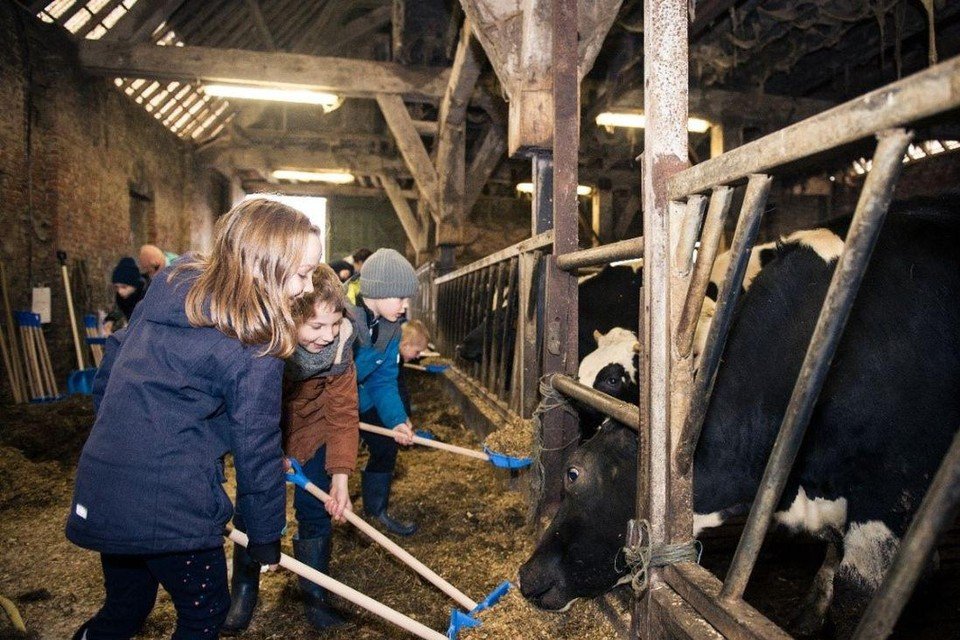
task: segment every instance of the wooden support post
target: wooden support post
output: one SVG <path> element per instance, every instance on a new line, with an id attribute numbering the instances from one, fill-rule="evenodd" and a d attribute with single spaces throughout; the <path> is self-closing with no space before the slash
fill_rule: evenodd
<path id="1" fill-rule="evenodd" d="M 393 134 L 399 149 L 416 183 L 421 195 L 421 199 L 426 201 L 434 212 L 439 211 L 438 192 L 439 179 L 436 171 L 414 125 L 411 117 L 401 97 L 397 95 L 377 94 L 377 100 L 388 126 Z"/>
<path id="2" fill-rule="evenodd" d="M 591 199 L 592 229 L 595 236 L 599 241 L 600 244 L 606 244 L 614 241 L 614 227 L 612 199 L 612 192 L 609 188 L 610 184 L 595 187 Z"/>

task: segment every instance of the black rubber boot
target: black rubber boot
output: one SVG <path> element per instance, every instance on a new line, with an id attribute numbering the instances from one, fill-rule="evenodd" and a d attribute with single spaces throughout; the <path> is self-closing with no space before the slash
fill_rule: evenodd
<path id="1" fill-rule="evenodd" d="M 299 583 L 304 599 L 304 612 L 309 623 L 317 630 L 322 630 L 342 625 L 347 622 L 330 606 L 327 596 L 326 590 L 313 582 L 300 578 Z M 308 539 L 293 539 L 294 554 L 296 559 L 328 576 L 329 563 L 331 552 L 331 539 L 329 535 Z"/>
<path id="2" fill-rule="evenodd" d="M 364 509 L 365 513 L 377 519 L 388 532 L 403 536 L 411 536 L 419 529 L 416 523 L 399 520 L 390 516 L 387 510 L 393 474 L 388 472 L 364 472 L 362 478 L 362 492 Z"/>
<path id="3" fill-rule="evenodd" d="M 237 635 L 247 629 L 252 619 L 258 598 L 259 584 L 261 565 L 251 558 L 245 548 L 235 543 L 232 562 L 233 570 L 231 582 L 231 604 L 226 620 L 221 628 L 221 635 Z"/>

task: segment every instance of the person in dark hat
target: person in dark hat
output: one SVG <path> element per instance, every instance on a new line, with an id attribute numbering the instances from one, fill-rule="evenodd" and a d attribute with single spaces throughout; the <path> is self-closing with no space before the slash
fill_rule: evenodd
<path id="1" fill-rule="evenodd" d="M 111 280 L 115 293 L 115 308 L 107 315 L 104 325 L 105 332 L 109 334 L 125 326 L 130 319 L 136 306 L 144 297 L 146 290 L 146 283 L 139 270 L 136 260 L 131 257 L 122 257 L 114 269 Z"/>
<path id="2" fill-rule="evenodd" d="M 348 281 L 354 274 L 354 266 L 349 262 L 345 260 L 337 260 L 330 263 L 329 265 L 337 275 L 341 283 Z"/>

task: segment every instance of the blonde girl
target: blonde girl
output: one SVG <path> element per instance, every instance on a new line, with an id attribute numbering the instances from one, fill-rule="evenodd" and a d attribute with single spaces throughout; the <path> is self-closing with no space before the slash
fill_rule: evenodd
<path id="1" fill-rule="evenodd" d="M 312 291 L 312 275 L 322 257 L 319 232 L 302 213 L 276 202 L 256 198 L 239 204 L 217 222 L 215 245 L 209 254 L 188 256 L 176 262 L 169 275 L 154 282 L 125 329 L 112 336 L 94 386 L 95 423 L 80 458 L 66 535 L 74 544 L 100 552 L 106 590 L 105 605 L 75 633 L 74 639 L 97 640 L 135 636 L 152 610 L 160 584 L 170 595 L 178 614 L 174 640 L 216 639 L 230 604 L 222 532 L 234 509 L 223 488 L 223 455 L 232 452 L 236 469 L 238 507 L 245 513 L 250 555 L 261 564 L 272 565 L 279 561 L 281 532 L 285 524 L 284 475 L 280 428 L 283 358 L 292 353 L 297 340 L 292 305 L 297 298 Z"/>

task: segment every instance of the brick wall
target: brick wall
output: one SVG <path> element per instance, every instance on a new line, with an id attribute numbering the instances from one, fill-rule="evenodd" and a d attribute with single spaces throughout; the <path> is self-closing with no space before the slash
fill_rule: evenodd
<path id="1" fill-rule="evenodd" d="M 91 308 L 77 309 L 78 314 L 112 307 L 109 276 L 119 257 L 135 254 L 130 221 L 131 189 L 147 196 L 148 240 L 177 253 L 208 247 L 216 210 L 221 207 L 213 174 L 197 165 L 192 150 L 111 85 L 111 81 L 82 75 L 71 42 L 63 31 L 33 19 L 12 3 L 0 3 L 0 158 L 0 258 L 5 263 L 13 308 L 28 308 L 31 286 L 46 285 L 52 288 L 53 322 L 44 329 L 61 386 L 68 371 L 76 367 L 68 324 L 65 297 L 55 254 L 59 248 L 67 252 L 71 263 L 82 258 L 90 276 Z"/>

